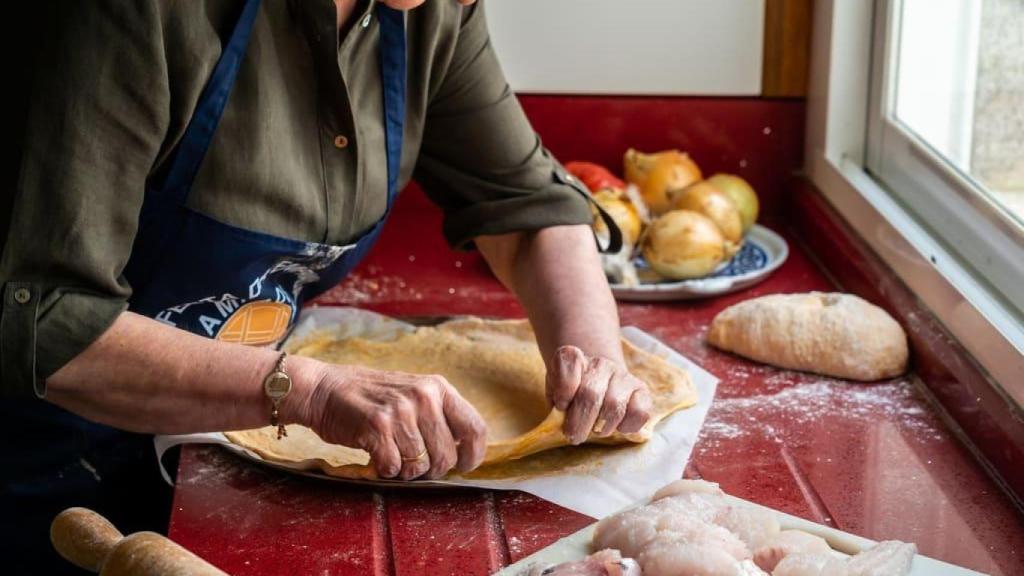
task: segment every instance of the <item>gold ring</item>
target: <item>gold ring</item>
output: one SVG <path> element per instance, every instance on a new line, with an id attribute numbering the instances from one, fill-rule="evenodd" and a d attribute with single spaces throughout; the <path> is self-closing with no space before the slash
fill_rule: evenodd
<path id="1" fill-rule="evenodd" d="M 426 448 L 416 456 L 411 458 L 402 457 L 402 462 L 414 462 L 419 461 L 423 459 L 427 456 L 428 452 Z"/>

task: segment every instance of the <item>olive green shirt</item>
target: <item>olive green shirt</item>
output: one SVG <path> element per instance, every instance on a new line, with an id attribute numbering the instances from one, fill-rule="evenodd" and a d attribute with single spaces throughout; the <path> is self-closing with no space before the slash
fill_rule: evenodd
<path id="1" fill-rule="evenodd" d="M 0 388 L 4 394 L 43 396 L 45 379 L 97 338 L 126 307 L 133 290 L 122 274 L 131 252 L 147 178 L 160 173 L 186 127 L 201 92 L 241 11 L 242 0 L 67 0 L 55 4 L 45 19 L 45 41 L 36 61 L 22 144 L 0 268 L 3 302 L 0 312 Z M 351 242 L 384 214 L 387 179 L 377 27 L 372 2 L 363 2 L 340 42 L 333 0 L 263 0 L 231 97 L 188 200 L 190 207 L 230 224 L 295 239 L 340 244 Z M 444 234 L 453 246 L 464 246 L 477 236 L 591 221 L 584 191 L 544 149 L 505 80 L 489 39 L 482 2 L 464 9 L 454 0 L 430 0 L 407 14 L 408 86 L 400 186 L 415 178 L 444 213 Z"/>

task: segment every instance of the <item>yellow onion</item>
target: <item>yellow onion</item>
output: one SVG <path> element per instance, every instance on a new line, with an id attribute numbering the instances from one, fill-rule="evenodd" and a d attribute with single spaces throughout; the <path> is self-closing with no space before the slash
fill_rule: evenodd
<path id="1" fill-rule="evenodd" d="M 635 245 L 641 233 L 642 222 L 635 208 L 622 191 L 612 188 L 605 188 L 593 193 L 593 200 L 610 215 L 612 219 L 622 232 L 623 242 L 631 246 Z M 607 227 L 594 208 L 593 228 L 598 234 L 606 237 L 608 233 Z"/>
<path id="2" fill-rule="evenodd" d="M 688 187 L 673 203 L 673 209 L 689 210 L 701 213 L 711 219 L 722 233 L 727 243 L 733 246 L 726 246 L 730 256 L 737 250 L 742 240 L 743 232 L 741 215 L 734 201 L 727 195 L 706 181 L 702 181 Z"/>
<path id="3" fill-rule="evenodd" d="M 740 213 L 742 224 L 743 233 L 746 234 L 756 221 L 759 213 L 759 200 L 753 188 L 741 177 L 729 174 L 716 174 L 705 181 L 730 197 L 736 205 Z"/>
<path id="4" fill-rule="evenodd" d="M 657 218 L 648 228 L 643 241 L 643 255 L 650 266 L 660 275 L 670 279 L 681 280 L 705 276 L 714 270 L 726 257 L 725 240 L 721 232 L 712 220 L 700 213 L 686 210 L 672 210 Z"/>
<path id="5" fill-rule="evenodd" d="M 671 209 L 672 200 L 688 186 L 702 178 L 701 171 L 697 165 L 688 155 L 677 150 L 669 150 L 651 154 L 645 154 L 631 148 L 624 155 L 624 172 L 627 181 L 637 186 L 645 203 L 653 214 L 661 214 Z"/>

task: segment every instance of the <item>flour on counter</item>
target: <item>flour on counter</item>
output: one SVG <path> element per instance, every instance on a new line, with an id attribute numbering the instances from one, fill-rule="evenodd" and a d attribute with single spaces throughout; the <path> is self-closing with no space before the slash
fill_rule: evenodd
<path id="1" fill-rule="evenodd" d="M 796 385 L 792 384 L 793 373 L 780 372 L 767 378 L 764 383 L 771 393 L 742 397 L 719 397 L 715 399 L 703 428 L 698 452 L 714 448 L 719 441 L 758 436 L 784 442 L 810 426 L 832 418 L 837 426 L 863 426 L 875 421 L 882 420 L 892 423 L 923 441 L 942 439 L 945 435 L 941 423 L 925 406 L 924 402 L 915 392 L 911 380 L 907 378 L 872 384 L 863 384 L 798 374 Z M 723 392 L 727 388 L 728 378 L 723 381 Z"/>

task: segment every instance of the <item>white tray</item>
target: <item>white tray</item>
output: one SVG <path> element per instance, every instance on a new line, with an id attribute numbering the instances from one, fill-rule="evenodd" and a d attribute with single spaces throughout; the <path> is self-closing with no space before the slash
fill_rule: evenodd
<path id="1" fill-rule="evenodd" d="M 521 576 L 526 574 L 529 568 L 535 565 L 546 565 L 581 559 L 592 552 L 590 545 L 596 522 L 575 533 L 559 540 L 553 544 L 497 572 L 494 576 Z M 834 550 L 850 555 L 855 554 L 876 544 L 874 541 L 819 524 L 731 496 L 727 496 L 733 503 L 769 510 L 777 516 L 782 529 L 799 529 L 819 536 L 825 539 Z M 918 554 L 913 561 L 910 576 L 984 576 L 980 573 L 956 566 Z"/>
<path id="2" fill-rule="evenodd" d="M 620 300 L 645 301 L 660 301 L 702 298 L 734 292 L 762 281 L 785 262 L 789 253 L 788 244 L 780 235 L 762 225 L 754 225 L 746 237 L 740 251 L 727 263 L 707 277 L 682 281 L 668 281 L 630 286 L 611 284 L 612 293 Z M 648 266 L 641 256 L 633 260 L 638 269 Z"/>

